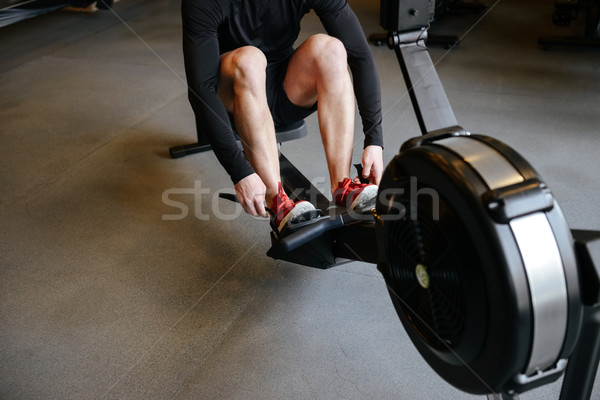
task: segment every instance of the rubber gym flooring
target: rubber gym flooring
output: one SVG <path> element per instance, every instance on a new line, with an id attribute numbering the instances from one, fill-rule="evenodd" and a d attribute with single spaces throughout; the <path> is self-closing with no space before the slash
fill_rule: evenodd
<path id="1" fill-rule="evenodd" d="M 218 199 L 218 193 L 233 187 L 211 152 L 173 161 L 168 155 L 168 146 L 188 143 L 195 138 L 194 119 L 187 100 L 181 48 L 179 1 L 122 0 L 110 11 L 83 13 L 57 11 L 0 29 L 0 399 L 484 399 L 460 392 L 439 378 L 421 358 L 403 330 L 375 265 L 353 262 L 325 272 L 270 259 L 264 255 L 269 246 L 268 223 L 242 214 L 232 203 Z M 463 43 L 452 50 L 431 46 L 431 53 L 460 124 L 469 131 L 493 136 L 514 147 L 537 168 L 559 201 L 572 228 L 600 229 L 597 201 L 600 196 L 600 51 L 596 49 L 539 49 L 538 36 L 574 34 L 579 27 L 559 28 L 552 25 L 553 0 L 489 2 L 487 14 L 448 15 L 432 27 L 433 32 L 460 35 Z M 384 162 L 390 161 L 404 141 L 420 134 L 395 55 L 385 47 L 372 47 L 381 77 L 385 139 Z M 282 146 L 282 151 L 321 189 L 329 187 L 315 116 L 309 117 L 309 137 Z M 377 1 L 350 0 L 367 34 L 379 31 Z M 522 395 L 523 399 L 557 399 L 561 381 Z M 301 40 L 321 29 L 314 14 L 305 18 Z M 354 160 L 360 161 L 361 126 L 357 122 Z"/>

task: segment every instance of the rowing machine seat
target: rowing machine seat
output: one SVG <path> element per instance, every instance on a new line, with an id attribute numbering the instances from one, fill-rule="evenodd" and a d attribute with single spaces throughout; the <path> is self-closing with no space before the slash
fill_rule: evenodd
<path id="1" fill-rule="evenodd" d="M 301 120 L 293 123 L 281 126 L 276 126 L 276 139 L 278 143 L 289 141 L 302 138 L 307 135 L 307 130 L 305 120 Z M 184 157 L 188 155 L 204 152 L 212 149 L 210 144 L 207 138 L 199 136 L 198 142 L 185 145 L 174 146 L 169 148 L 170 155 L 174 159 Z"/>

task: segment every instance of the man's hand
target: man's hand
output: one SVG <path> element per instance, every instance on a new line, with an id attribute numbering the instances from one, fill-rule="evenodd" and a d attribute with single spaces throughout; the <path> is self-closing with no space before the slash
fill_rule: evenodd
<path id="1" fill-rule="evenodd" d="M 235 190 L 239 201 L 244 211 L 253 216 L 258 217 L 267 217 L 268 215 L 264 206 L 266 187 L 259 176 L 255 173 L 254 173 L 244 178 L 234 185 Z"/>
<path id="2" fill-rule="evenodd" d="M 368 178 L 369 182 L 373 184 L 379 185 L 383 172 L 382 147 L 375 145 L 370 145 L 365 148 L 363 152 L 362 160 L 363 168 L 363 178 Z"/>

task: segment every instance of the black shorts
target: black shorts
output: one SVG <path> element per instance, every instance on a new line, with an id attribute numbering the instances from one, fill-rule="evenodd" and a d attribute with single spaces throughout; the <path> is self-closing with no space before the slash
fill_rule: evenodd
<path id="1" fill-rule="evenodd" d="M 289 57 L 288 59 L 267 65 L 266 78 L 266 92 L 268 105 L 270 110 L 276 127 L 287 125 L 304 119 L 316 111 L 318 107 L 316 103 L 308 109 L 296 106 L 289 100 L 284 90 L 283 85 L 289 61 Z"/>

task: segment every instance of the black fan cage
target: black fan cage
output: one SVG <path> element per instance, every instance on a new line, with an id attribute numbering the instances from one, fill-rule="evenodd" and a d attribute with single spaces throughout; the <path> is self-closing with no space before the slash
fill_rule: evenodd
<path id="1" fill-rule="evenodd" d="M 431 203 L 418 203 L 403 202 L 406 212 L 404 218 L 386 224 L 386 231 L 388 238 L 386 245 L 388 277 L 387 282 L 392 292 L 392 297 L 404 314 L 414 329 L 428 345 L 441 352 L 454 350 L 458 345 L 465 330 L 467 314 L 466 301 L 462 277 L 465 272 L 465 263 L 457 253 L 452 235 L 460 235 L 460 221 L 440 198 L 437 219 Z M 424 280 L 422 271 L 426 272 Z"/>

